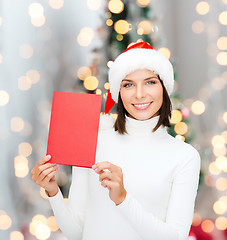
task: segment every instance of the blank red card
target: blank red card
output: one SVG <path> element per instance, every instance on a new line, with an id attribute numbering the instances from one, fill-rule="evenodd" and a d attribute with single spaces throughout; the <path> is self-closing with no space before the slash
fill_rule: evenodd
<path id="1" fill-rule="evenodd" d="M 54 92 L 53 96 L 49 132 L 47 147 L 47 155 L 50 154 L 51 158 L 48 162 L 60 164 L 90 168 L 95 164 L 96 149 L 97 144 L 99 121 L 100 117 L 101 101 L 102 96 L 93 94 L 81 93 L 59 92 Z"/>

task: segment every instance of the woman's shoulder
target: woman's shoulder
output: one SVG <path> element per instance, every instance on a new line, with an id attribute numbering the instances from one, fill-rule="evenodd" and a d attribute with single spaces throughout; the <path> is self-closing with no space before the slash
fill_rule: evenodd
<path id="1" fill-rule="evenodd" d="M 191 144 L 184 141 L 180 139 L 178 139 L 174 137 L 169 134 L 168 135 L 169 139 L 169 143 L 173 145 L 172 146 L 179 152 L 179 154 L 187 155 L 186 154 L 193 156 L 195 156 L 199 157 L 200 155 L 198 150 L 192 145 Z"/>

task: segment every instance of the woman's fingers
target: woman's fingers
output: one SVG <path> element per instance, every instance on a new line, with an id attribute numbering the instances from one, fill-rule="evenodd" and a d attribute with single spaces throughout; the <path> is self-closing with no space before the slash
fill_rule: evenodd
<path id="1" fill-rule="evenodd" d="M 98 173 L 103 170 L 109 170 L 110 172 L 121 173 L 122 171 L 123 170 L 119 167 L 107 161 L 103 161 L 105 162 L 100 162 L 95 164 L 95 165 L 92 166 L 93 169 Z"/>
<path id="2" fill-rule="evenodd" d="M 101 183 L 104 179 L 107 180 L 105 179 L 115 181 L 120 181 L 121 179 L 116 175 L 111 172 L 107 171 L 101 171 L 103 172 L 99 173 L 99 180 Z"/>
<path id="3" fill-rule="evenodd" d="M 48 175 L 49 174 L 52 172 L 57 170 L 58 169 L 57 166 L 54 166 L 47 168 L 40 173 L 36 179 L 36 183 L 39 184 L 43 181 L 44 181 L 44 177 L 45 179 Z"/>

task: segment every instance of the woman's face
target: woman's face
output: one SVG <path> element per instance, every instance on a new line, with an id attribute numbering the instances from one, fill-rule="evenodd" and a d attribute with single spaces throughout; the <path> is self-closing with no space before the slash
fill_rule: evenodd
<path id="1" fill-rule="evenodd" d="M 149 70 L 145 69 L 139 69 L 129 74 L 122 80 L 120 90 L 121 98 L 124 106 L 130 117 L 139 120 L 147 120 L 160 114 L 158 112 L 161 107 L 163 102 L 163 88 L 159 79 L 156 74 Z"/>

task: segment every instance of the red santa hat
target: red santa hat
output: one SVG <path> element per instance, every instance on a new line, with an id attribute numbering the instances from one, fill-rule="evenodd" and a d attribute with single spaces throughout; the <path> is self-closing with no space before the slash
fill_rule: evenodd
<path id="1" fill-rule="evenodd" d="M 105 109 L 105 113 L 108 113 L 114 104 L 118 102 L 118 97 L 120 90 L 121 81 L 125 78 L 125 76 L 139 69 L 147 69 L 152 71 L 159 76 L 163 83 L 169 95 L 170 95 L 173 89 L 174 85 L 174 74 L 173 67 L 169 60 L 161 53 L 155 50 L 151 47 L 149 43 L 145 42 L 141 42 L 133 44 L 129 47 L 118 56 L 115 60 L 111 66 L 109 70 L 109 79 L 110 89 L 108 93 Z"/>

